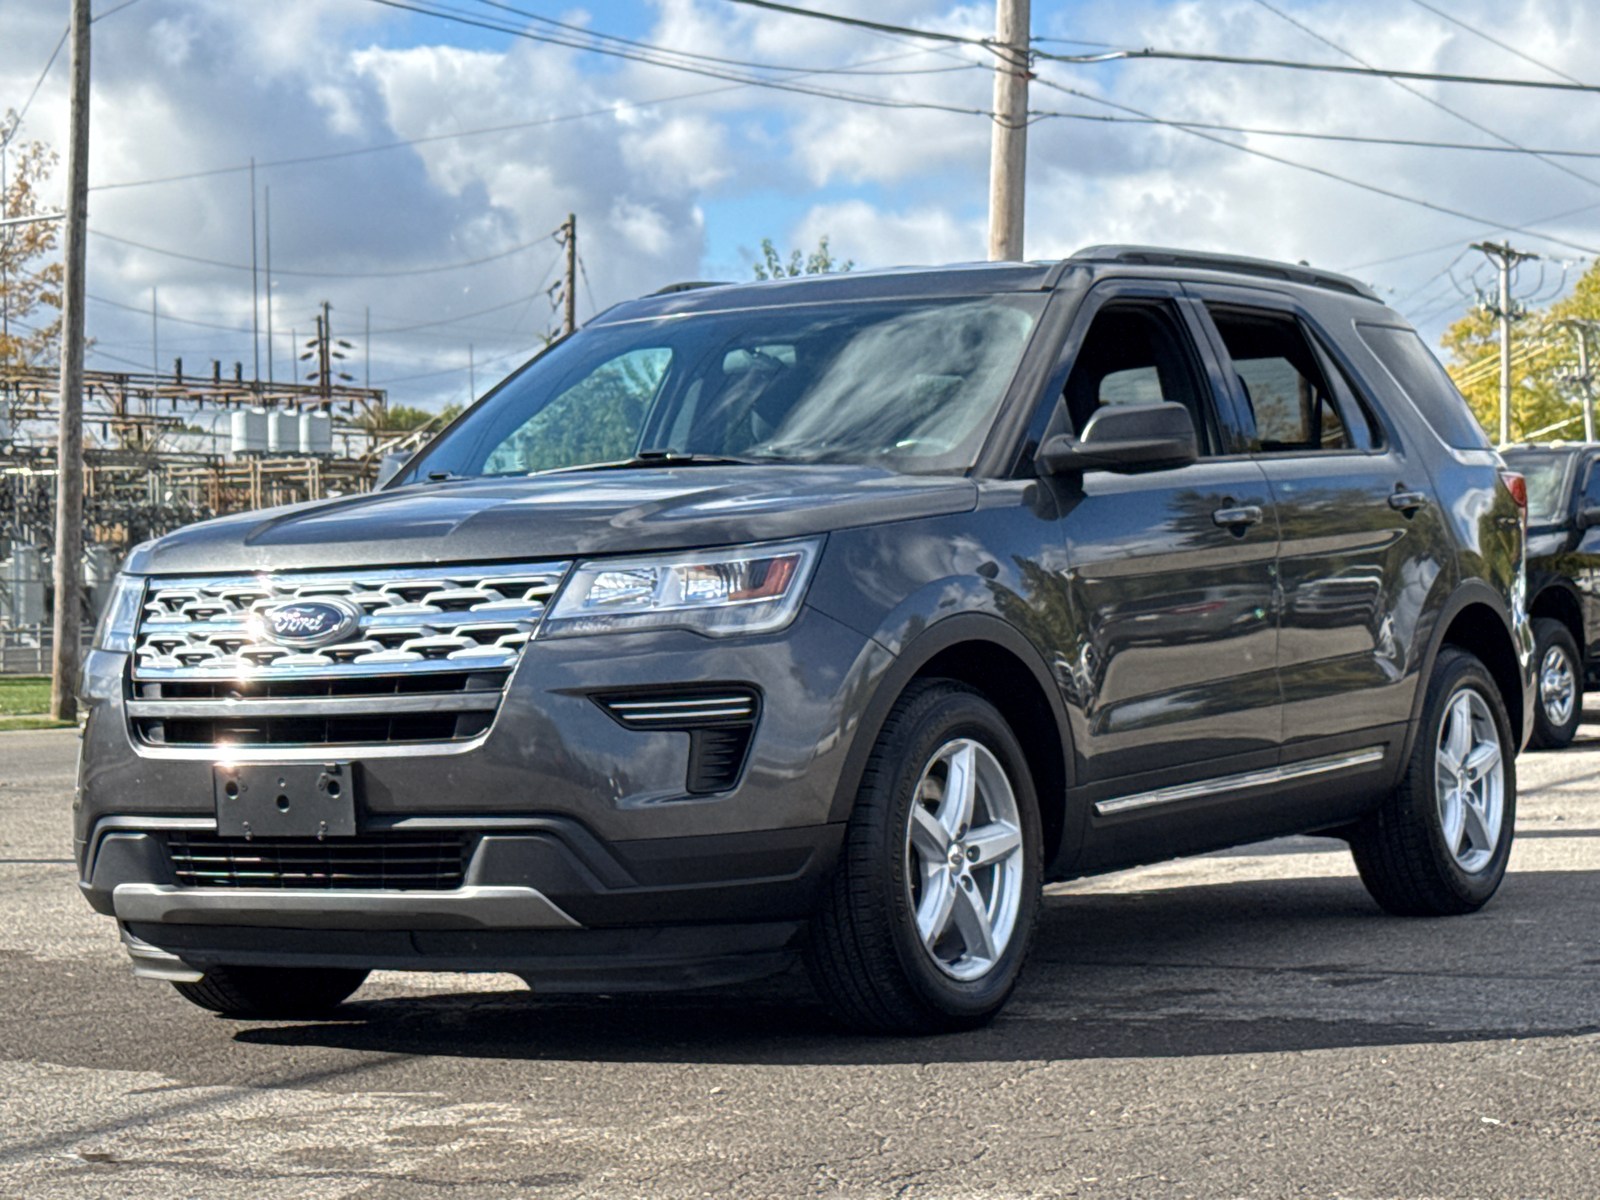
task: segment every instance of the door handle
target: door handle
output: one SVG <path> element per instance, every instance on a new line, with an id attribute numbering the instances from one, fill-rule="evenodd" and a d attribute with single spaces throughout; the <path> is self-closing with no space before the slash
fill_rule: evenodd
<path id="1" fill-rule="evenodd" d="M 1397 490 L 1386 499 L 1390 509 L 1403 512 L 1408 516 L 1426 504 L 1427 496 L 1423 492 Z"/>
<path id="2" fill-rule="evenodd" d="M 1263 518 L 1263 511 L 1259 506 L 1246 505 L 1242 506 L 1221 508 L 1213 512 L 1213 522 L 1220 527 L 1231 528 L 1236 532 L 1242 532 L 1245 528 L 1259 523 Z"/>

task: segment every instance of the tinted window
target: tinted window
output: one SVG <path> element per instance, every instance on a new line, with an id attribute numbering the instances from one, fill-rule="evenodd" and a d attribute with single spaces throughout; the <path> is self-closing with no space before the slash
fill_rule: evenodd
<path id="1" fill-rule="evenodd" d="M 1529 521 L 1533 524 L 1546 524 L 1558 521 L 1564 511 L 1567 493 L 1566 483 L 1569 464 L 1573 461 L 1571 454 L 1528 453 L 1504 455 L 1509 469 L 1523 475 L 1526 483 L 1528 499 Z M 1590 487 L 1596 486 L 1595 473 L 1591 472 Z"/>
<path id="2" fill-rule="evenodd" d="M 1204 411 L 1194 359 L 1176 318 L 1165 305 L 1116 303 L 1107 305 L 1095 317 L 1076 356 L 1063 393 L 1074 430 L 1081 432 L 1098 407 L 1105 405 L 1180 403 L 1190 410 L 1203 454 L 1208 452 L 1210 423 Z"/>
<path id="3" fill-rule="evenodd" d="M 1363 449 L 1371 444 L 1370 434 L 1360 413 L 1344 414 L 1303 331 L 1292 317 L 1280 314 L 1220 307 L 1209 307 L 1247 400 L 1261 450 L 1266 453 Z"/>
<path id="4" fill-rule="evenodd" d="M 539 358 L 484 399 L 407 470 L 409 480 L 443 472 L 458 476 L 520 474 L 629 460 L 645 450 L 794 462 L 867 462 L 906 472 L 960 471 L 970 467 L 1027 344 L 1044 297 L 1001 295 L 944 301 L 869 302 L 746 309 L 587 327 Z"/>
<path id="5" fill-rule="evenodd" d="M 1588 464 L 1588 475 L 1583 497 L 1585 506 L 1600 505 L 1600 466 L 1593 461 Z M 1530 520 L 1532 507 L 1531 486 L 1530 480 Z"/>
<path id="6" fill-rule="evenodd" d="M 1490 448 L 1491 443 L 1448 374 L 1415 332 L 1409 329 L 1361 323 L 1357 326 L 1362 339 L 1439 437 L 1449 446 L 1472 449 Z"/>

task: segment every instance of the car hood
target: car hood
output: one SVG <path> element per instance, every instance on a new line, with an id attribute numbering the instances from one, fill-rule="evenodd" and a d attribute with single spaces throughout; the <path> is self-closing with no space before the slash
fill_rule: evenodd
<path id="1" fill-rule="evenodd" d="M 607 553 L 667 550 L 766 541 L 969 510 L 976 505 L 977 487 L 965 478 L 904 476 L 869 467 L 757 465 L 579 472 L 511 479 L 446 481 L 228 516 L 190 526 L 134 550 L 126 569 L 139 574 L 175 574 L 493 561 L 537 561 Z"/>

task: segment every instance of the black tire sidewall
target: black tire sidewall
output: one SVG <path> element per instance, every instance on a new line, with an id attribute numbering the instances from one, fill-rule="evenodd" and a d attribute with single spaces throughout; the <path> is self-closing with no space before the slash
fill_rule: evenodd
<path id="1" fill-rule="evenodd" d="M 1430 705 L 1415 751 L 1414 769 L 1420 768 L 1425 786 L 1414 790 L 1416 802 L 1427 806 L 1426 823 L 1438 873 L 1466 908 L 1476 909 L 1493 896 L 1504 876 L 1513 840 L 1516 808 L 1516 778 L 1510 721 L 1496 683 L 1478 659 L 1464 652 L 1453 652 L 1437 669 Z M 1468 686 L 1480 695 L 1490 712 L 1499 734 L 1503 768 L 1504 804 L 1501 826 L 1494 854 L 1483 870 L 1470 874 L 1462 868 L 1446 843 L 1438 810 L 1436 750 L 1443 722 L 1453 698 Z"/>
<path id="2" fill-rule="evenodd" d="M 883 829 L 886 843 L 882 901 L 890 906 L 893 946 L 907 981 L 920 1002 L 942 1016 L 960 1021 L 985 1019 L 1001 1007 L 1016 984 L 1029 949 L 1039 908 L 1042 870 L 1041 826 L 1035 790 L 1022 748 L 999 712 L 983 696 L 951 687 L 897 732 L 896 767 L 886 793 L 871 799 L 888 807 Z M 982 744 L 999 762 L 1015 795 L 1022 832 L 1024 866 L 1021 898 L 1015 929 L 995 967 L 978 980 L 964 981 L 954 979 L 935 966 L 916 929 L 906 877 L 905 839 L 914 792 L 924 769 L 938 749 L 957 738 L 969 738 Z"/>
<path id="3" fill-rule="evenodd" d="M 1570 745 L 1582 720 L 1584 671 L 1576 642 L 1565 625 L 1551 618 L 1540 618 L 1534 622 L 1535 642 L 1534 665 L 1539 682 L 1535 700 L 1535 721 L 1532 742 L 1537 748 L 1556 749 Z M 1559 647 L 1567 657 L 1574 677 L 1575 694 L 1572 714 L 1566 724 L 1557 727 L 1545 715 L 1542 692 L 1543 659 L 1552 647 Z"/>

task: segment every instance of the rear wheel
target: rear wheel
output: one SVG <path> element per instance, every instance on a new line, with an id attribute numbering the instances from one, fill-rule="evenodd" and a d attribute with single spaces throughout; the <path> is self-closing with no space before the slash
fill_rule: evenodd
<path id="1" fill-rule="evenodd" d="M 289 968 L 218 966 L 208 969 L 199 982 L 173 984 L 177 991 L 192 1003 L 227 1016 L 246 1018 L 295 1018 L 321 1015 L 339 1005 L 359 988 L 369 972 L 355 969 Z"/>
<path id="2" fill-rule="evenodd" d="M 1478 910 L 1491 898 L 1503 878 L 1512 842 L 1515 811 L 1515 770 L 1509 749 L 1515 745 L 1498 687 L 1476 656 L 1449 645 L 1440 651 L 1428 688 L 1421 726 L 1401 783 L 1382 805 L 1350 830 L 1351 847 L 1361 878 L 1372 896 L 1385 909 L 1399 915 L 1452 915 Z"/>
<path id="3" fill-rule="evenodd" d="M 1538 667 L 1538 699 L 1530 746 L 1543 749 L 1557 749 L 1565 747 L 1573 741 L 1582 715 L 1583 677 L 1579 652 L 1571 633 L 1561 621 L 1541 617 L 1533 622 L 1535 638 L 1535 661 Z"/>
<path id="4" fill-rule="evenodd" d="M 909 688 L 893 708 L 866 766 L 836 875 L 810 929 L 808 965 L 819 992 L 837 1017 L 855 1027 L 884 1033 L 924 1034 L 976 1027 L 990 1020 L 1004 1004 L 1019 977 L 1039 907 L 1042 850 L 1037 801 L 1021 747 L 999 712 L 986 699 L 952 681 L 931 681 Z"/>

